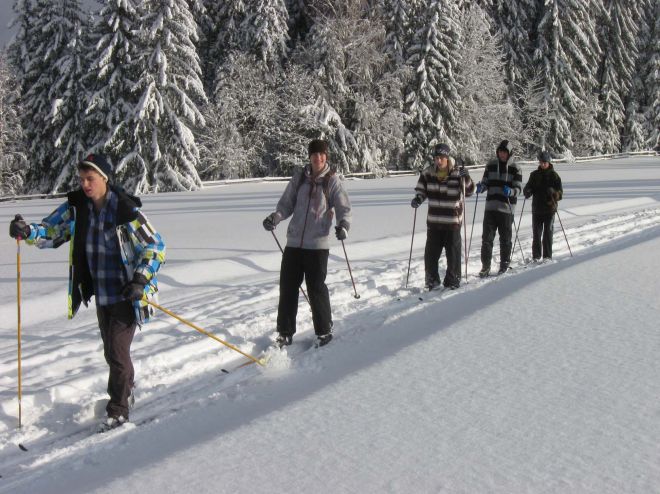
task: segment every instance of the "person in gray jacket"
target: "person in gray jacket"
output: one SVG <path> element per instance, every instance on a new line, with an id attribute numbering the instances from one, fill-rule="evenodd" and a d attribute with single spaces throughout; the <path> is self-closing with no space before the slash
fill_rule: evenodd
<path id="1" fill-rule="evenodd" d="M 296 330 L 296 319 L 298 307 L 298 292 L 304 277 L 312 311 L 313 323 L 319 346 L 327 344 L 332 338 L 332 317 L 328 290 L 325 282 L 329 252 L 329 236 L 333 218 L 336 214 L 335 234 L 338 240 L 345 240 L 350 227 L 351 215 L 351 203 L 340 179 L 328 165 L 328 143 L 316 138 L 309 143 L 308 150 L 310 164 L 294 173 L 278 203 L 275 211 L 262 222 L 266 231 L 273 231 L 282 220 L 292 217 L 287 230 L 287 242 L 282 258 L 280 276 L 280 294 L 277 321 L 278 336 L 276 342 L 280 347 L 291 344 Z"/>

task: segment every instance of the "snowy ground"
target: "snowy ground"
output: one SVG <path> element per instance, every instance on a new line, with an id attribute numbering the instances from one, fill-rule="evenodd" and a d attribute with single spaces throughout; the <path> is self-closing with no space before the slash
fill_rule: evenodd
<path id="1" fill-rule="evenodd" d="M 519 249 L 515 249 L 513 273 L 481 281 L 474 276 L 478 270 L 483 197 L 478 205 L 466 284 L 454 292 L 422 294 L 426 205 L 418 214 L 409 290 L 404 290 L 413 219 L 409 204 L 416 177 L 346 182 L 354 207 L 354 224 L 346 245 L 360 299 L 356 301 L 340 243 L 332 249 L 328 278 L 337 338 L 326 348 L 303 352 L 313 338 L 309 313 L 301 297 L 297 342 L 289 353 L 273 354 L 265 369 L 252 365 L 225 375 L 245 359 L 164 314 L 137 334 L 133 349 L 138 385 L 131 424 L 110 434 L 93 435 L 96 410 L 104 408 L 106 371 L 93 309 L 83 309 L 72 322 L 65 319 L 66 248 L 45 252 L 22 245 L 23 297 L 23 429 L 17 430 L 16 283 L 16 245 L 7 235 L 0 240 L 0 493 L 154 492 L 249 492 L 648 493 L 660 490 L 660 336 L 658 332 L 660 273 L 660 158 L 635 158 L 557 166 L 566 190 L 560 213 L 574 257 L 570 256 L 558 222 L 555 231 L 555 262 L 524 270 Z M 255 356 L 269 345 L 275 324 L 280 254 L 272 237 L 261 228 L 261 220 L 274 208 L 284 183 L 235 185 L 186 194 L 146 196 L 144 210 L 168 243 L 168 260 L 161 273 L 161 304 Z M 32 221 L 45 216 L 59 201 L 0 203 L 0 222 L 6 225 L 17 211 Z M 530 202 L 526 204 L 519 233 L 526 258 L 531 255 Z M 469 236 L 475 199 L 467 202 Z M 284 244 L 284 224 L 275 231 Z M 525 181 L 532 168 L 524 167 Z"/>

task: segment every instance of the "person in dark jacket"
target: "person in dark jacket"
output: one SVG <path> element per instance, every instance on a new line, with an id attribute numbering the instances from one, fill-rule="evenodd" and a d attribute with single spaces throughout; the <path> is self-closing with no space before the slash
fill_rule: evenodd
<path id="1" fill-rule="evenodd" d="M 513 158 L 513 149 L 511 143 L 507 140 L 502 140 L 496 150 L 497 158 L 490 160 L 486 166 L 482 180 L 477 185 L 477 194 L 482 193 L 487 190 L 487 194 L 483 224 L 481 255 L 482 268 L 479 274 L 480 278 L 490 275 L 493 244 L 496 230 L 499 234 L 500 246 L 500 266 L 498 274 L 505 273 L 509 269 L 512 251 L 512 237 L 515 207 L 517 203 L 517 197 L 522 191 L 522 172 L 520 167 Z"/>
<path id="2" fill-rule="evenodd" d="M 447 259 L 447 269 L 442 283 L 446 288 L 454 289 L 459 287 L 461 275 L 461 226 L 463 221 L 464 189 L 467 197 L 473 193 L 475 186 L 466 168 L 456 166 L 453 158 L 449 156 L 450 150 L 448 144 L 437 144 L 434 150 L 434 163 L 422 171 L 415 189 L 416 193 L 410 204 L 414 208 L 419 207 L 425 199 L 429 200 L 427 220 L 427 237 L 424 257 L 425 263 L 425 287 L 431 291 L 440 285 L 438 262 L 444 248 Z"/>
<path id="3" fill-rule="evenodd" d="M 533 232 L 532 255 L 534 261 L 539 261 L 542 255 L 544 260 L 552 258 L 553 233 L 554 219 L 557 209 L 558 201 L 562 199 L 563 195 L 562 183 L 551 162 L 551 156 L 549 152 L 543 150 L 539 155 L 539 167 L 531 173 L 528 182 L 523 189 L 525 198 L 533 197 L 532 202 L 532 222 Z"/>
<path id="4" fill-rule="evenodd" d="M 336 214 L 335 236 L 339 240 L 345 240 L 350 229 L 351 213 L 351 204 L 341 180 L 328 165 L 328 142 L 316 138 L 309 143 L 308 152 L 310 163 L 302 170 L 297 171 L 290 180 L 273 213 L 267 216 L 262 225 L 268 231 L 273 231 L 282 220 L 292 216 L 287 231 L 287 242 L 282 258 L 280 274 L 280 294 L 277 319 L 277 345 L 281 347 L 292 344 L 292 338 L 296 331 L 296 321 L 298 305 L 298 292 L 304 278 L 312 311 L 313 324 L 319 347 L 331 342 L 333 324 L 328 290 L 325 283 L 329 253 L 329 236 L 333 218 Z"/>
<path id="5" fill-rule="evenodd" d="M 69 270 L 68 319 L 74 318 L 82 302 L 86 306 L 94 295 L 98 321 L 104 348 L 104 356 L 109 367 L 107 417 L 101 425 L 101 431 L 117 427 L 128 421 L 134 381 L 134 370 L 130 354 L 130 348 L 137 325 L 147 321 L 153 310 L 145 300 L 155 298 L 157 290 L 156 275 L 165 258 L 165 243 L 140 210 L 141 200 L 112 184 L 113 168 L 104 155 L 91 153 L 77 165 L 81 188 L 67 194 L 67 200 L 40 223 L 27 224 L 19 214 L 10 224 L 9 232 L 11 237 L 21 239 L 40 248 L 55 248 L 70 241 Z"/>

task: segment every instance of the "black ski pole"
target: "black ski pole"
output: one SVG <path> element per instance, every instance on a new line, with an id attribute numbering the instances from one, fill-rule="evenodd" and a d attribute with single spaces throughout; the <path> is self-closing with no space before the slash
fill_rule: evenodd
<path id="1" fill-rule="evenodd" d="M 475 208 L 474 210 L 472 223 L 470 237 L 469 243 L 468 245 L 467 256 L 469 259 L 469 255 L 471 248 L 472 239 L 473 235 L 474 225 L 476 218 L 477 206 L 478 202 L 479 192 L 477 192 L 475 202 Z M 466 259 L 466 263 L 467 265 L 467 261 Z"/>
<path id="2" fill-rule="evenodd" d="M 354 290 L 354 298 L 359 300 L 360 296 L 357 292 L 355 284 L 350 265 L 347 255 L 344 242 L 345 241 L 341 240 L 342 245 L 349 272 Z"/>
<path id="3" fill-rule="evenodd" d="M 514 243 L 514 248 L 515 246 L 515 242 L 517 241 L 519 245 L 521 250 L 521 254 L 523 253 L 520 241 L 518 235 L 519 229 L 520 227 L 523 214 L 526 201 L 527 198 L 525 196 L 521 209 L 521 211 L 518 224 L 516 228 L 515 238 Z M 523 262 L 525 262 L 524 253 L 523 255 Z"/>
<path id="4" fill-rule="evenodd" d="M 274 232 L 271 229 L 271 233 L 277 244 L 282 254 L 284 256 L 284 252 L 281 245 Z M 302 287 L 303 286 L 300 286 L 300 290 L 304 296 L 311 308 L 311 303 L 306 293 Z"/>
<path id="5" fill-rule="evenodd" d="M 414 208 L 414 216 L 412 234 L 411 241 L 411 245 L 409 259 L 407 274 L 405 288 L 409 287 L 408 286 L 412 255 L 413 245 L 415 230 L 416 220 L 416 216 L 417 208 Z"/>
<path id="6" fill-rule="evenodd" d="M 517 241 L 520 248 L 523 264 L 525 263 L 525 258 L 520 241 L 519 240 L 516 232 L 516 236 L 513 243 L 512 248 L 512 252 L 515 251 L 515 246 Z M 507 202 L 512 218 L 512 224 L 515 225 L 515 219 L 512 207 L 508 195 L 507 197 Z M 507 261 L 511 262 L 511 258 Z"/>
<path id="7" fill-rule="evenodd" d="M 464 246 L 465 268 L 465 276 L 466 284 L 468 281 L 468 256 L 467 243 L 465 243 L 467 239 L 467 226 L 465 220 L 465 212 L 466 208 L 465 193 L 466 189 L 465 184 L 465 180 L 464 177 L 461 181 L 462 185 L 462 219 L 464 232 L 463 239 Z"/>
<path id="8" fill-rule="evenodd" d="M 555 211 L 559 220 L 561 228 L 565 238 L 568 248 L 568 249 L 571 256 L 572 258 L 573 256 L 565 231 L 559 215 L 558 210 Z"/>

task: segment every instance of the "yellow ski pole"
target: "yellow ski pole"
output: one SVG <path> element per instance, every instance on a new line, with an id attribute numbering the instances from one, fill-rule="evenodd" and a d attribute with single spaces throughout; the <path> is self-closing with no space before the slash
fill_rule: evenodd
<path id="1" fill-rule="evenodd" d="M 18 425 L 20 429 L 22 426 L 22 383 L 21 360 L 21 275 L 20 266 L 21 262 L 20 243 L 20 237 L 16 238 L 17 246 L 17 330 L 18 352 Z"/>
<path id="2" fill-rule="evenodd" d="M 164 312 L 174 318 L 187 325 L 210 338 L 215 340 L 222 344 L 246 357 L 252 361 L 262 366 L 265 366 L 263 359 L 258 359 L 242 351 L 238 348 L 221 339 L 209 332 L 201 328 L 189 321 L 177 315 L 165 308 L 151 301 L 145 300 L 148 304 Z"/>

